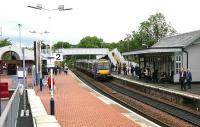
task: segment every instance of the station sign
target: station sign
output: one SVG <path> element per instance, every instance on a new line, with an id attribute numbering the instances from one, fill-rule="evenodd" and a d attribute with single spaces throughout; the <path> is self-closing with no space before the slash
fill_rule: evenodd
<path id="1" fill-rule="evenodd" d="M 22 70 L 18 70 L 17 73 L 18 79 L 23 79 L 24 75 L 24 71 L 21 69 Z M 25 70 L 25 77 L 26 79 L 26 75 L 27 75 Z"/>
<path id="2" fill-rule="evenodd" d="M 55 60 L 53 59 L 47 59 L 47 68 L 54 67 L 55 67 Z"/>
<path id="3" fill-rule="evenodd" d="M 53 53 L 54 59 L 56 61 L 63 61 L 63 53 Z"/>

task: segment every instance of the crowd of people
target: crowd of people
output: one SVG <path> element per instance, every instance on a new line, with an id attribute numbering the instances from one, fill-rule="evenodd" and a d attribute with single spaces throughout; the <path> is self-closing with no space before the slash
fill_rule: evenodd
<path id="1" fill-rule="evenodd" d="M 161 72 L 160 74 L 158 70 L 151 72 L 150 68 L 142 68 L 142 69 L 138 66 L 136 64 L 135 68 L 133 65 L 127 66 L 126 63 L 124 63 L 121 65 L 120 63 L 115 66 L 111 66 L 112 70 L 113 72 L 115 67 L 116 73 L 121 74 L 123 70 L 123 75 L 132 75 L 132 77 L 138 77 L 140 79 L 144 78 L 146 82 L 152 81 L 154 83 L 174 83 L 174 71 L 169 72 L 171 73 Z M 185 90 L 186 92 L 186 87 L 187 85 L 188 89 L 191 89 L 192 74 L 190 70 L 190 69 L 185 70 L 183 67 L 180 71 L 180 73 L 179 82 L 181 86 L 181 90 Z"/>

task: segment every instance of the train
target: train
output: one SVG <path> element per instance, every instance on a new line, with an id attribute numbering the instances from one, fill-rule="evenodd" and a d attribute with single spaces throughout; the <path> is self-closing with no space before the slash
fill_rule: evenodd
<path id="1" fill-rule="evenodd" d="M 87 73 L 92 75 L 95 79 L 100 79 L 105 78 L 103 79 L 107 78 L 106 79 L 112 78 L 111 73 L 111 62 L 109 60 L 105 59 L 93 59 L 89 60 L 77 60 L 75 63 L 75 68 L 76 68 Z"/>

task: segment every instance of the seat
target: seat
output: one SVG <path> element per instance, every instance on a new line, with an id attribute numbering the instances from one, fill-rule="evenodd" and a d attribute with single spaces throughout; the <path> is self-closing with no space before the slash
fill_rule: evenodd
<path id="1" fill-rule="evenodd" d="M 8 90 L 8 83 L 1 82 L 0 85 L 0 98 L 9 98 L 10 96 L 10 94 Z"/>

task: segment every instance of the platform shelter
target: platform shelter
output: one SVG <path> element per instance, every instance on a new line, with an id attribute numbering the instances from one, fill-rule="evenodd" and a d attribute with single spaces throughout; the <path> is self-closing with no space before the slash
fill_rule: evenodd
<path id="1" fill-rule="evenodd" d="M 141 69 L 147 68 L 151 69 L 150 70 L 152 74 L 155 70 L 158 70 L 159 74 L 163 73 L 163 72 L 167 74 L 167 76 L 171 77 L 174 82 L 179 82 L 179 73 L 181 68 L 184 67 L 185 69 L 189 68 L 191 71 L 193 75 L 192 82 L 200 82 L 200 67 L 199 65 L 200 61 L 199 57 L 200 51 L 200 30 L 196 31 L 185 33 L 167 37 L 161 39 L 151 47 L 144 49 L 137 50 L 129 52 L 122 53 L 122 55 L 126 58 L 127 56 L 131 56 L 137 59 L 138 59 L 139 65 Z"/>

